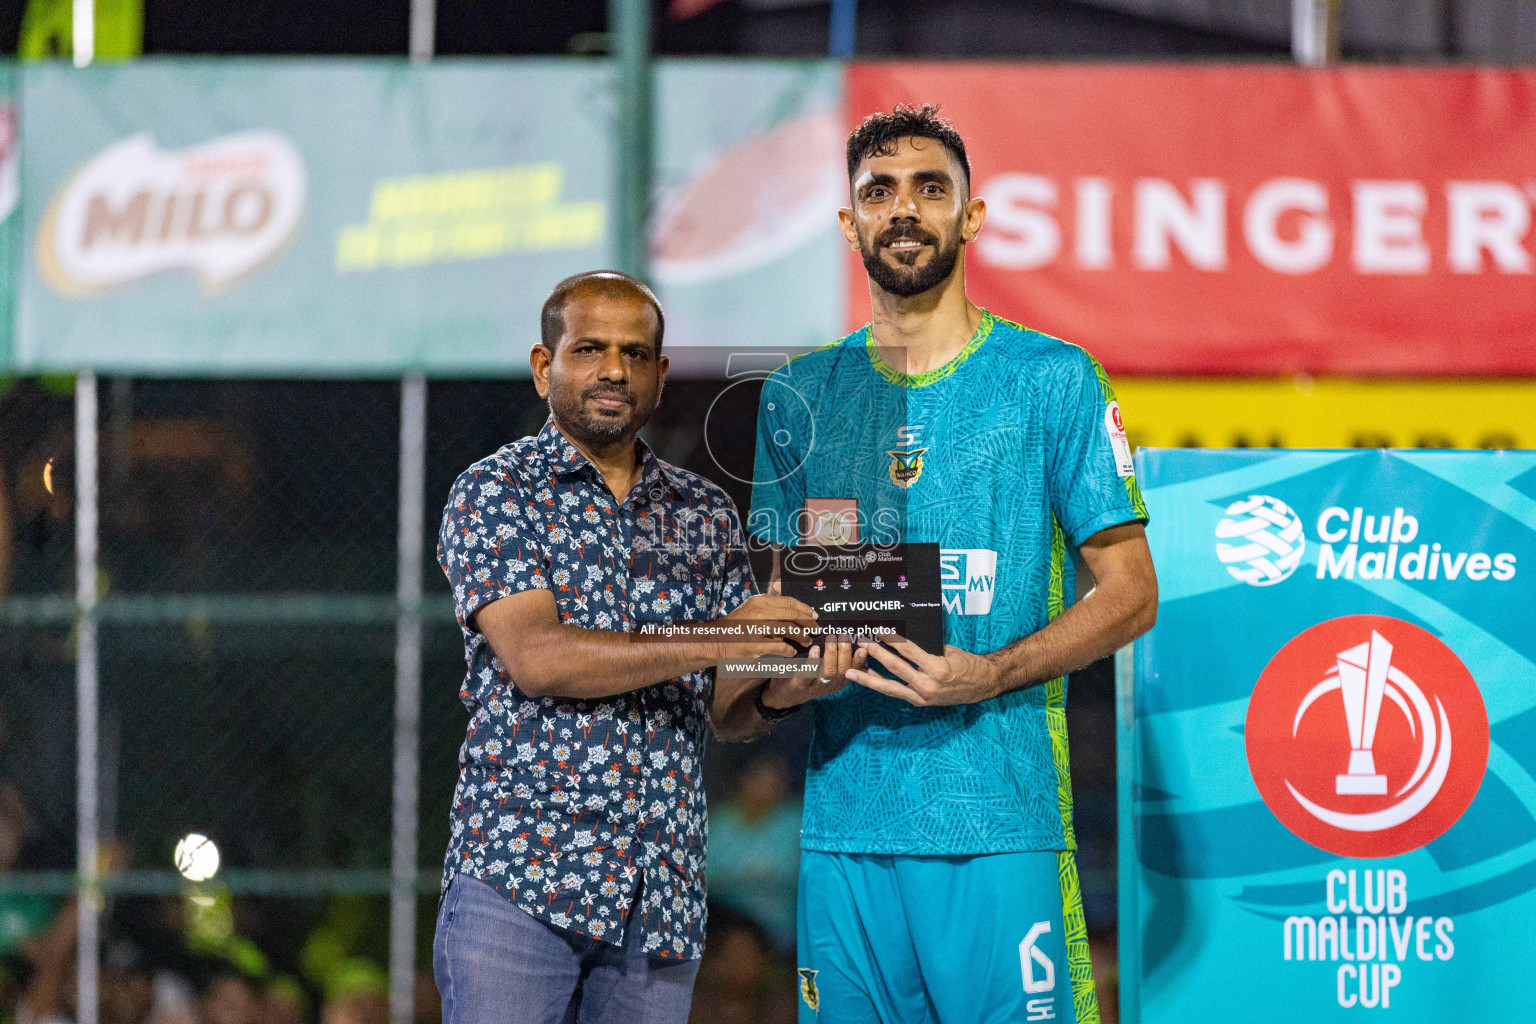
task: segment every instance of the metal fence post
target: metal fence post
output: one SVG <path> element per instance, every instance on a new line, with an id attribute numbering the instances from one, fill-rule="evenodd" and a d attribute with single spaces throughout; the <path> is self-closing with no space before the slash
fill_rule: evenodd
<path id="1" fill-rule="evenodd" d="M 853 60 L 856 47 L 857 8 L 858 0 L 832 0 L 829 39 L 829 53 L 832 58 L 842 60 Z"/>
<path id="2" fill-rule="evenodd" d="M 435 53 L 435 26 L 436 0 L 411 0 L 409 38 L 409 53 L 412 60 L 421 60 L 430 59 Z"/>
<path id="3" fill-rule="evenodd" d="M 617 62 L 617 81 L 615 169 L 616 209 L 614 218 L 618 269 L 643 279 L 646 275 L 648 252 L 648 224 L 653 158 L 653 94 L 651 40 L 651 10 L 649 0 L 609 0 L 609 32 Z"/>
<path id="4" fill-rule="evenodd" d="M 397 616 L 393 790 L 393 822 L 390 905 L 390 1012 L 392 1024 L 409 1024 L 413 1017 L 419 814 L 419 736 L 422 658 L 421 642 L 422 548 L 426 445 L 426 380 L 418 371 L 402 379 L 401 402 L 397 572 Z"/>
<path id="5" fill-rule="evenodd" d="M 410 1024 L 414 1016 L 415 950 L 419 816 L 419 788 L 421 672 L 421 547 L 423 524 L 425 456 L 426 384 L 423 374 L 411 373 L 402 378 L 397 563 L 397 619 L 390 906 L 389 1001 L 391 1024 Z M 429 61 L 435 54 L 436 0 L 411 0 L 409 55 L 412 63 Z"/>
<path id="6" fill-rule="evenodd" d="M 90 64 L 94 58 L 95 14 L 95 0 L 73 0 L 72 9 L 71 36 L 73 61 L 76 67 L 84 67 Z"/>
<path id="7" fill-rule="evenodd" d="M 92 370 L 79 373 L 75 393 L 76 491 L 77 721 L 77 900 L 79 920 L 77 967 L 78 1024 L 97 1024 L 99 1007 L 98 986 L 100 887 L 98 875 L 98 680 L 99 659 L 97 625 L 98 504 L 98 421 L 97 380 Z"/>
<path id="8" fill-rule="evenodd" d="M 1338 62 L 1340 50 L 1340 26 L 1342 0 L 1292 0 L 1292 57 L 1300 65 L 1319 67 Z"/>

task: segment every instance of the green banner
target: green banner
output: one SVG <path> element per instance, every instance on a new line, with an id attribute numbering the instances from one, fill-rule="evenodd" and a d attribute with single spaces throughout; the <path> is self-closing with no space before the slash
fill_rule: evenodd
<path id="1" fill-rule="evenodd" d="M 831 61 L 696 61 L 663 62 L 658 70 L 656 201 L 651 223 L 650 273 L 668 315 L 668 345 L 805 348 L 823 345 L 842 335 L 845 256 L 835 211 L 847 203 L 841 65 Z"/>
<path id="2" fill-rule="evenodd" d="M 15 316 L 15 291 L 18 275 L 20 228 L 20 154 L 17 94 L 17 70 L 14 62 L 0 62 L 0 373 L 11 367 Z"/>
<path id="3" fill-rule="evenodd" d="M 446 60 L 423 67 L 396 61 L 186 59 L 97 66 L 33 65 L 21 70 L 23 174 L 19 313 L 13 361 L 24 370 L 210 375 L 383 376 L 415 368 L 437 375 L 525 374 L 543 298 L 562 276 L 612 264 L 612 73 L 606 62 L 582 60 Z M 841 323 L 842 255 L 834 216 L 846 186 L 841 167 L 841 68 L 830 62 L 677 62 L 658 68 L 657 190 L 652 233 L 652 274 L 668 310 L 669 346 L 818 345 L 836 337 Z"/>
<path id="4" fill-rule="evenodd" d="M 420 69 L 402 62 L 174 60 L 77 69 L 56 63 L 23 70 L 24 252 L 16 357 L 29 371 L 93 366 L 107 372 L 325 375 L 392 374 L 411 367 L 444 374 L 524 372 L 541 302 L 555 279 L 610 262 L 606 231 L 610 176 L 607 66 L 590 61 L 449 62 Z"/>

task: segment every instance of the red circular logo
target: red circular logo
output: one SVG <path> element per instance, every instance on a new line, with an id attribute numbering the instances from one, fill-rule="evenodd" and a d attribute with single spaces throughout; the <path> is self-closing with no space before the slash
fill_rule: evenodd
<path id="1" fill-rule="evenodd" d="M 1435 840 L 1460 818 L 1476 795 L 1486 769 L 1490 739 L 1486 710 L 1473 676 L 1450 648 L 1420 627 L 1383 615 L 1352 615 L 1321 622 L 1293 638 L 1268 662 L 1255 687 L 1246 716 L 1245 739 L 1249 769 L 1266 805 L 1289 830 L 1307 843 L 1341 856 L 1377 858 L 1403 854 Z"/>

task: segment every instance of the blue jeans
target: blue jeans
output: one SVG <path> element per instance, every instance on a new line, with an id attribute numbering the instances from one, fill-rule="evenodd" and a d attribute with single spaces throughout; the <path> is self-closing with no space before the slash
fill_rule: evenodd
<path id="1" fill-rule="evenodd" d="M 443 1024 L 686 1024 L 698 961 L 655 960 L 644 954 L 638 903 L 630 915 L 622 948 L 546 923 L 525 912 L 484 882 L 458 873 L 444 897 L 438 913 L 434 943 L 434 972 L 443 1007 Z"/>

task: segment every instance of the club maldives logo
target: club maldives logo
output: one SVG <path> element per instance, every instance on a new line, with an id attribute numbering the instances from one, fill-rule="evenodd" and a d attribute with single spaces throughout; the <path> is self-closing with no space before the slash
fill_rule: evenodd
<path id="1" fill-rule="evenodd" d="M 1244 734 L 1250 771 L 1266 805 L 1289 830 L 1308 843 L 1341 856 L 1380 858 L 1412 851 L 1439 837 L 1459 819 L 1476 795 L 1486 769 L 1490 738 L 1486 710 L 1473 676 L 1449 647 L 1421 628 L 1388 616 L 1356 615 L 1325 621 L 1297 635 L 1276 654 L 1258 678 L 1248 709 Z"/>
<path id="2" fill-rule="evenodd" d="M 1268 586 L 1288 578 L 1300 564 L 1305 548 L 1305 540 L 1301 518 L 1280 499 L 1262 495 L 1254 495 L 1228 506 L 1216 529 L 1216 553 L 1233 577 L 1251 585 Z"/>
<path id="3" fill-rule="evenodd" d="M 182 151 L 161 150 L 149 134 L 139 134 L 112 144 L 85 164 L 57 193 L 48 208 L 38 235 L 39 266 L 44 277 L 56 290 L 73 295 L 94 294 L 164 270 L 183 268 L 195 271 L 204 289 L 213 292 L 254 271 L 280 249 L 299 223 L 307 185 L 303 161 L 294 145 L 275 131 L 253 130 L 226 135 Z"/>

